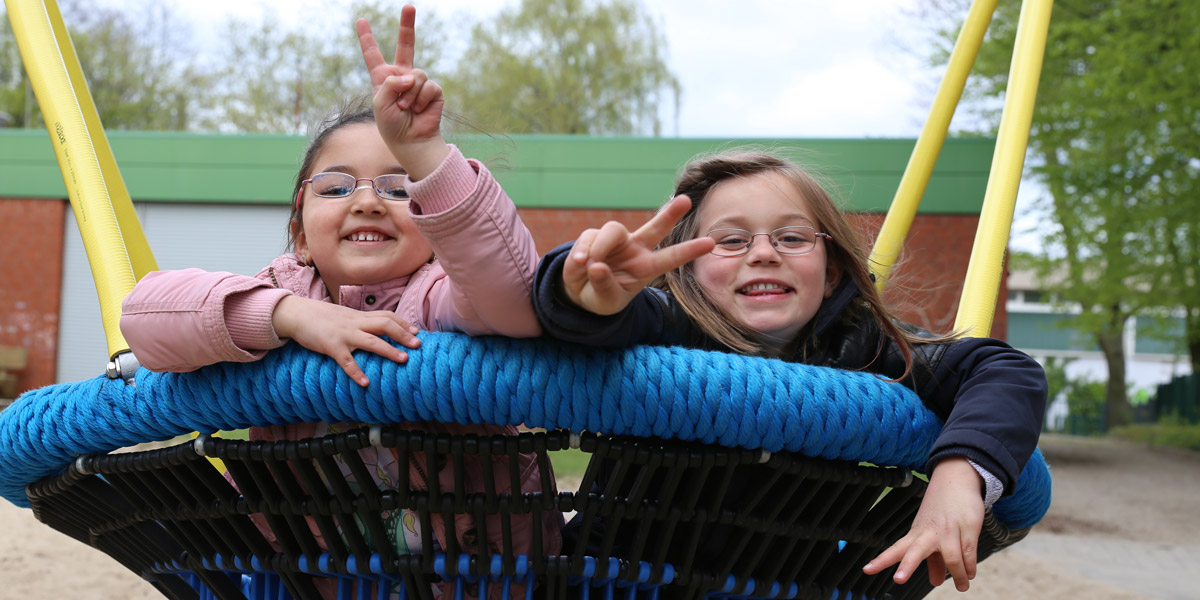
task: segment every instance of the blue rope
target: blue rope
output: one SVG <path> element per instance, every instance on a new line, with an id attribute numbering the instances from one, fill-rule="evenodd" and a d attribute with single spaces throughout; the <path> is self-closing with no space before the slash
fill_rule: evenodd
<path id="1" fill-rule="evenodd" d="M 517 340 L 499 337 L 474 338 L 453 333 L 423 333 L 421 346 L 404 366 L 365 352 L 355 354 L 373 385 L 365 389 L 352 382 L 331 359 L 290 344 L 253 363 L 220 363 L 189 373 L 138 372 L 135 387 L 101 377 L 76 383 L 53 385 L 26 393 L 0 415 L 0 495 L 19 506 L 29 507 L 23 486 L 64 469 L 76 455 L 102 453 L 143 442 L 166 440 L 182 434 L 301 422 L 397 423 L 426 421 L 558 428 L 632 436 L 670 438 L 743 448 L 796 452 L 814 457 L 918 468 L 923 465 L 942 424 L 909 389 L 866 373 L 847 372 L 760 358 L 671 347 L 638 347 L 622 350 L 601 350 L 543 340 Z M 1049 477 L 1009 514 L 1011 520 L 1038 522 L 1049 505 Z M 1046 471 L 1039 453 L 1029 464 Z"/>

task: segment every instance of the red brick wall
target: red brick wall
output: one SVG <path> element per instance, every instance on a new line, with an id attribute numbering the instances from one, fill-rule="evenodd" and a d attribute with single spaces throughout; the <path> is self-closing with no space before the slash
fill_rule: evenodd
<path id="1" fill-rule="evenodd" d="M 946 332 L 952 329 L 978 220 L 977 215 L 918 215 L 912 225 L 897 267 L 893 272 L 886 297 L 900 318 L 937 332 Z M 543 254 L 563 242 L 575 240 L 585 228 L 599 227 L 609 220 L 621 222 L 632 229 L 638 227 L 650 218 L 654 212 L 648 210 L 546 209 L 520 209 L 521 217 L 533 233 L 539 253 Z M 883 220 L 882 214 L 857 214 L 852 216 L 861 227 L 866 240 L 873 240 Z M 1003 339 L 1006 334 L 1004 302 L 1008 292 L 1002 284 L 992 336 Z"/>
<path id="2" fill-rule="evenodd" d="M 914 220 L 884 297 L 899 318 L 936 332 L 952 331 L 979 219 L 978 215 L 919 215 Z M 1006 274 L 1002 278 L 990 336 L 1005 340 L 1007 328 L 1005 304 L 1007 293 Z M 854 216 L 863 229 L 865 239 L 873 240 L 882 224 L 884 214 L 860 214 Z"/>
<path id="3" fill-rule="evenodd" d="M 55 376 L 61 287 L 64 225 L 67 206 L 66 201 L 0 198 L 0 287 L 0 345 L 25 347 L 28 352 L 29 363 L 19 380 L 19 390 L 24 391 L 53 383 Z"/>
<path id="4" fill-rule="evenodd" d="M 21 376 L 20 385 L 22 391 L 54 383 L 62 270 L 63 235 L 66 201 L 14 199 L 0 199 L 0 288 L 0 345 L 24 346 L 29 352 L 29 366 Z M 970 215 L 918 215 L 912 226 L 887 296 L 901 318 L 936 331 L 948 331 L 953 323 L 978 217 Z M 635 229 L 651 217 L 652 210 L 610 210 L 520 209 L 520 214 L 535 237 L 539 253 L 544 253 L 563 242 L 574 240 L 582 230 L 615 220 Z M 1004 303 L 1008 290 L 1002 286 L 992 336 L 1004 338 L 1006 334 Z M 883 217 L 873 214 L 853 216 L 865 230 L 866 239 L 873 239 Z"/>

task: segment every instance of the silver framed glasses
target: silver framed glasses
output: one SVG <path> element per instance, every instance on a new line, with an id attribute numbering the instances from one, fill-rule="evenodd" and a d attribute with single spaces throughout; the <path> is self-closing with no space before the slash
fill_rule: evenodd
<path id="1" fill-rule="evenodd" d="M 368 178 L 356 178 L 348 173 L 340 172 L 320 172 L 302 182 L 297 199 L 298 204 L 305 185 L 309 185 L 316 196 L 327 198 L 346 198 L 361 189 L 368 188 L 372 189 L 379 198 L 390 201 L 408 201 L 409 197 L 404 187 L 405 175 L 392 173 L 380 175 L 372 179 Z M 370 181 L 371 185 L 357 185 L 364 181 Z"/>
<path id="2" fill-rule="evenodd" d="M 806 226 L 784 226 L 769 232 L 752 233 L 744 229 L 724 228 L 711 230 L 706 235 L 717 242 L 711 254 L 727 257 L 734 257 L 746 254 L 757 236 L 767 236 L 774 249 L 779 253 L 785 255 L 799 255 L 809 253 L 815 248 L 817 238 L 823 238 L 832 241 L 833 237 L 827 233 L 817 232 L 814 228 Z"/>

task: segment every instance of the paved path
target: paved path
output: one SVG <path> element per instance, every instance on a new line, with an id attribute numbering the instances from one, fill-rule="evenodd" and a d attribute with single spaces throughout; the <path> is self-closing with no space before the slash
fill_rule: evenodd
<path id="1" fill-rule="evenodd" d="M 979 574 L 966 595 L 959 594 L 948 586 L 933 593 L 930 600 L 995 600 L 1011 598 L 1046 600 L 1085 598 L 1092 600 L 1200 600 L 1200 526 L 1200 453 L 1152 449 L 1115 440 L 1044 436 L 1040 445 L 1050 466 L 1053 479 L 1053 500 L 1047 516 L 1025 540 L 980 565 Z"/>
<path id="2" fill-rule="evenodd" d="M 1200 544 L 1168 544 L 1065 535 L 1041 535 L 1028 538 L 1010 550 L 1020 555 L 1053 564 L 1088 579 L 1097 581 L 1150 598 L 1165 600 L 1195 600 L 1200 597 Z"/>

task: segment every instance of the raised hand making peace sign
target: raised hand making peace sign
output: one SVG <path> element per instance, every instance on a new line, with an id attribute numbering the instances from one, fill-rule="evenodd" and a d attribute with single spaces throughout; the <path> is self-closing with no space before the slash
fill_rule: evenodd
<path id="1" fill-rule="evenodd" d="M 386 62 L 366 19 L 357 19 L 356 28 L 364 59 L 374 91 L 373 104 L 378 128 L 384 140 L 413 180 L 422 179 L 436 169 L 449 151 L 441 134 L 440 125 L 444 104 L 443 92 L 438 84 L 430 80 L 424 70 L 413 68 L 415 44 L 415 7 L 406 4 L 401 11 L 401 23 L 393 65 Z"/>
<path id="2" fill-rule="evenodd" d="M 674 198 L 643 226 L 631 233 L 622 223 L 610 221 L 600 229 L 585 230 L 577 240 L 563 269 L 563 283 L 568 297 L 578 306 L 596 314 L 606 315 L 618 313 L 647 285 L 657 277 L 697 258 L 712 250 L 715 242 L 706 236 L 657 250 L 655 248 L 687 212 L 692 204 L 689 198 L 681 195 Z"/>

